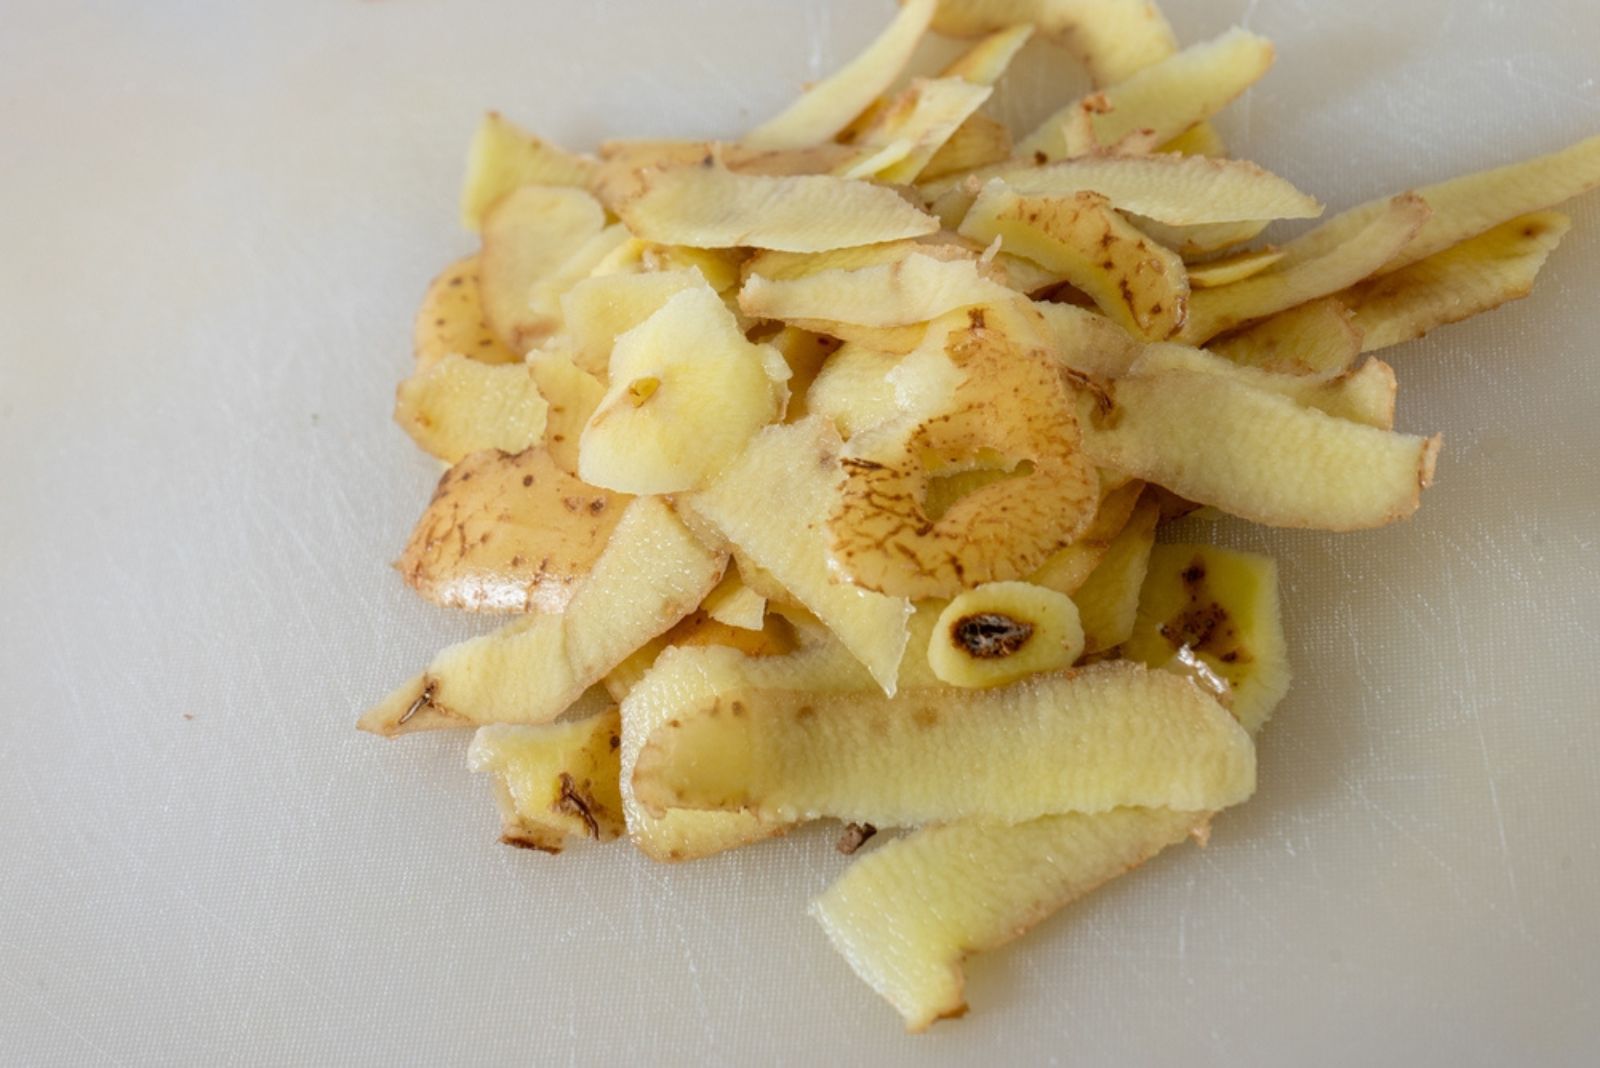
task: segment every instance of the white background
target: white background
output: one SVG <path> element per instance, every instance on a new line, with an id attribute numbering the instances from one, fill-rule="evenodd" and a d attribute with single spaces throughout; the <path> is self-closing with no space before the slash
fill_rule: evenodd
<path id="1" fill-rule="evenodd" d="M 659 867 L 618 846 L 549 857 L 499 847 L 487 784 L 464 770 L 462 735 L 380 742 L 352 730 L 356 714 L 448 641 L 486 628 L 415 600 L 389 568 L 438 471 L 388 420 L 393 384 L 409 366 L 410 317 L 427 278 L 470 244 L 453 210 L 464 147 L 478 112 L 491 105 L 576 148 L 610 135 L 735 135 L 852 53 L 889 15 L 888 2 L 302 0 L 268 3 L 0 0 L 0 1008 L 0 1063 L 589 1063 L 626 1056 L 675 1063 L 895 1061 L 1096 1064 L 1584 1064 L 1600 1056 L 1599 703 L 1593 671 L 1600 628 L 1599 199 L 1575 206 L 1576 226 L 1530 299 L 1397 352 L 1403 428 L 1446 433 L 1438 484 L 1412 523 L 1345 537 L 1220 528 L 1217 536 L 1279 555 L 1298 684 L 1263 739 L 1257 798 L 1219 821 L 1210 849 L 1182 848 L 969 968 L 972 1016 L 915 1039 L 834 955 L 803 907 L 845 864 L 823 831 L 685 867 Z M 1169 5 L 1186 42 L 1242 22 L 1278 41 L 1278 67 L 1221 125 L 1231 145 L 1341 208 L 1374 194 L 1555 148 L 1600 130 L 1600 14 L 1591 0 L 1210 0 Z M 1029 46 L 1027 78 L 1005 111 L 1020 121 L 1076 86 L 1061 55 Z"/>

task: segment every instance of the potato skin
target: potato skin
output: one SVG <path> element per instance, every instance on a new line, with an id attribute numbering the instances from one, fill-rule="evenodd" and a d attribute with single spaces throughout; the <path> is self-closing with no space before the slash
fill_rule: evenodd
<path id="1" fill-rule="evenodd" d="M 605 547 L 628 498 L 587 485 L 560 469 L 541 446 L 513 454 L 491 449 L 469 455 L 444 474 L 396 565 L 406 582 L 426 598 L 445 606 L 480 612 L 560 612 Z"/>

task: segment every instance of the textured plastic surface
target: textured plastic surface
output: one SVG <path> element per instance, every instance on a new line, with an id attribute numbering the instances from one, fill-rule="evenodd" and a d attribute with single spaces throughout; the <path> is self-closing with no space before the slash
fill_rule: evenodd
<path id="1" fill-rule="evenodd" d="M 304 0 L 267 4 L 6 1 L 0 22 L 0 619 L 0 1063 L 714 1063 L 1593 1064 L 1600 1055 L 1599 701 L 1590 677 L 1599 635 L 1600 305 L 1600 198 L 1585 201 L 1533 298 L 1396 352 L 1403 428 L 1445 432 L 1440 478 L 1414 522 L 1368 534 L 1331 536 L 1219 528 L 1228 543 L 1272 550 L 1282 562 L 1298 685 L 1263 738 L 1258 797 L 1219 822 L 1209 849 L 1178 849 L 969 969 L 973 1015 L 914 1039 L 831 951 L 803 906 L 845 864 L 824 832 L 804 833 L 689 867 L 661 868 L 617 846 L 550 857 L 498 847 L 488 784 L 464 770 L 465 735 L 380 742 L 353 731 L 354 715 L 448 641 L 486 626 L 418 603 L 389 568 L 438 471 L 388 420 L 393 384 L 408 366 L 409 318 L 430 274 L 468 246 L 453 206 L 464 149 L 478 110 L 492 106 L 578 147 L 608 135 L 730 135 L 775 112 L 796 88 L 851 54 L 888 17 L 889 3 L 612 0 L 603 3 Z M 1230 144 L 1340 208 L 1377 193 L 1554 148 L 1600 130 L 1600 19 L 1592 0 L 1208 1 L 1168 5 L 1185 41 L 1242 21 L 1278 42 L 1278 69 L 1221 124 Z M 1030 76 L 1005 105 L 1018 118 L 1044 113 L 1043 74 L 1067 61 L 1030 44 Z"/>

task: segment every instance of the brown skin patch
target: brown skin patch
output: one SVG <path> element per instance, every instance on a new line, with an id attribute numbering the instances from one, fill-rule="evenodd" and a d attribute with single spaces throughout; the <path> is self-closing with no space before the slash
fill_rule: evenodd
<path id="1" fill-rule="evenodd" d="M 836 849 L 842 854 L 847 856 L 852 855 L 877 833 L 877 828 L 869 823 L 852 823 L 847 824 L 836 843 Z"/>
<path id="2" fill-rule="evenodd" d="M 600 829 L 592 811 L 595 804 L 592 797 L 578 787 L 570 773 L 563 772 L 560 776 L 560 794 L 554 807 L 558 811 L 578 816 L 584 824 L 589 837 L 598 840 L 600 836 Z"/>
<path id="3" fill-rule="evenodd" d="M 560 848 L 550 846 L 531 839 L 519 837 L 510 833 L 501 835 L 500 843 L 517 848 L 531 850 L 553 855 L 560 855 Z"/>
<path id="4" fill-rule="evenodd" d="M 1185 608 L 1161 626 L 1158 633 L 1175 649 L 1185 647 L 1207 656 L 1220 664 L 1233 667 L 1251 662 L 1251 653 L 1242 645 L 1242 636 L 1231 615 L 1210 592 L 1207 586 L 1207 570 L 1203 558 L 1197 556 L 1179 575 L 1189 596 Z"/>
<path id="5" fill-rule="evenodd" d="M 999 613 L 977 613 L 957 619 L 950 627 L 951 638 L 955 645 L 975 659 L 998 659 L 1014 655 L 1030 640 L 1034 630 L 1033 625 Z"/>
<path id="6" fill-rule="evenodd" d="M 934 727 L 941 721 L 937 711 L 928 707 L 923 707 L 916 710 L 913 714 L 913 722 L 919 727 L 926 729 Z"/>

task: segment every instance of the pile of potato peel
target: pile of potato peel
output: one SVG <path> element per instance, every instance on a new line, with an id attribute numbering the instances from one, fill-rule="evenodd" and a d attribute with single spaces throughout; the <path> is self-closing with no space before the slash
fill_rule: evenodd
<path id="1" fill-rule="evenodd" d="M 468 762 L 492 778 L 506 843 L 558 853 L 573 839 L 623 839 L 658 861 L 701 859 L 821 818 L 842 821 L 848 868 L 811 908 L 833 945 L 914 1031 L 966 1011 L 961 964 L 1172 844 L 1207 835 L 1213 815 L 1252 794 L 1256 736 L 1290 684 L 1273 561 L 1204 544 L 1157 544 L 1161 526 L 1202 506 L 1271 526 L 1360 531 L 1410 517 L 1434 474 L 1440 439 L 1394 431 L 1395 370 L 1369 354 L 1523 296 L 1570 224 L 1553 207 L 1600 184 L 1600 137 L 1527 161 L 1370 201 L 1274 246 L 1259 241 L 1269 223 L 1319 217 L 1318 201 L 1252 163 L 1230 159 L 1210 120 L 1269 70 L 1271 44 L 1241 29 L 1183 50 L 1148 0 L 908 0 L 866 51 L 737 142 L 614 141 L 590 157 L 556 148 L 491 112 L 473 140 L 461 214 L 482 245 L 430 285 L 415 323 L 415 371 L 398 387 L 396 421 L 448 467 L 397 564 L 408 585 L 442 606 L 513 615 L 498 631 L 447 648 L 360 719 L 375 734 L 476 727 Z M 984 110 L 1019 48 L 1035 37 L 1071 51 L 1098 86 L 1030 131 L 1011 130 Z M 942 72 L 909 76 L 916 47 L 930 32 L 972 41 Z"/>

